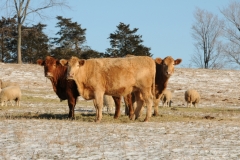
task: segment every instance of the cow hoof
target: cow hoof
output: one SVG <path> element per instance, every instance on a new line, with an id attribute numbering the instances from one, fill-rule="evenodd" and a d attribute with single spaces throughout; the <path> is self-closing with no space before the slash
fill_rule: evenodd
<path id="1" fill-rule="evenodd" d="M 100 120 L 95 120 L 96 123 L 100 123 Z"/>
<path id="2" fill-rule="evenodd" d="M 145 117 L 144 122 L 147 122 L 150 121 L 146 118 Z"/>
<path id="3" fill-rule="evenodd" d="M 114 116 L 114 119 L 118 119 L 118 116 Z"/>
<path id="4" fill-rule="evenodd" d="M 132 120 L 134 119 L 134 116 L 133 115 L 129 115 L 129 119 Z"/>
<path id="5" fill-rule="evenodd" d="M 154 113 L 153 116 L 158 116 L 158 113 Z"/>
<path id="6" fill-rule="evenodd" d="M 75 120 L 75 117 L 68 117 L 69 120 Z"/>

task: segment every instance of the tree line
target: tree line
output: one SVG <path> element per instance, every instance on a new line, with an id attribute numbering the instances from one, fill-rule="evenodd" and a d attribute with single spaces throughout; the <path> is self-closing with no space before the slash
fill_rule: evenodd
<path id="1" fill-rule="evenodd" d="M 137 34 L 138 29 L 136 28 L 130 29 L 130 26 L 120 22 L 120 23 L 117 27 L 116 31 L 109 36 L 111 48 L 107 48 L 105 53 L 98 52 L 92 49 L 88 46 L 84 45 L 86 41 L 86 29 L 81 27 L 81 25 L 76 22 L 72 22 L 71 18 L 65 18 L 61 16 L 57 16 L 56 18 L 58 21 L 55 27 L 59 29 L 58 30 L 55 37 L 48 37 L 43 31 L 48 25 L 39 23 L 35 25 L 29 26 L 31 27 L 22 25 L 22 29 L 21 33 L 22 39 L 21 45 L 22 63 L 35 63 L 37 59 L 44 58 L 48 55 L 52 56 L 56 58 L 69 58 L 72 56 L 76 56 L 84 59 L 106 57 L 123 57 L 129 54 L 134 55 L 138 55 L 153 56 L 150 52 L 150 48 L 146 47 L 142 44 L 142 36 Z M 2 17 L 0 20 L 0 59 L 2 62 L 15 63 L 17 62 L 17 23 L 15 17 L 9 18 Z"/>
<path id="2" fill-rule="evenodd" d="M 39 23 L 31 26 L 24 26 L 25 19 L 31 14 L 34 14 L 40 17 L 45 17 L 40 11 L 54 7 L 67 7 L 67 0 L 49 0 L 48 3 L 39 3 L 36 8 L 30 5 L 32 0 L 1 0 L 6 2 L 6 8 L 11 8 L 13 14 L 12 18 L 1 17 L 0 22 L 0 61 L 4 62 L 25 63 L 35 63 L 37 58 L 43 58 L 47 55 L 53 56 L 57 58 L 68 58 L 72 56 L 77 56 L 84 59 L 104 57 L 125 57 L 127 54 L 153 56 L 150 52 L 151 48 L 143 45 L 142 36 L 137 34 L 138 28 L 130 29 L 130 25 L 120 22 L 115 32 L 109 35 L 110 47 L 103 53 L 90 48 L 90 47 L 83 44 L 86 42 L 86 29 L 82 28 L 81 25 L 76 22 L 72 22 L 71 19 L 60 16 L 56 17 L 58 21 L 56 27 L 59 29 L 55 37 L 48 37 L 43 31 L 48 25 Z M 214 69 L 231 68 L 240 66 L 240 2 L 236 1 L 231 1 L 228 6 L 219 9 L 221 18 L 206 10 L 198 8 L 195 9 L 194 16 L 195 22 L 193 23 L 191 32 L 195 49 L 191 56 L 191 64 L 199 68 Z"/>
<path id="3" fill-rule="evenodd" d="M 194 14 L 195 21 L 192 26 L 192 36 L 194 40 L 195 51 L 191 57 L 191 61 L 195 66 L 199 68 L 212 69 L 233 68 L 235 67 L 239 68 L 240 64 L 240 2 L 236 1 L 231 1 L 228 6 L 219 9 L 221 18 L 206 10 L 201 9 L 196 7 Z"/>

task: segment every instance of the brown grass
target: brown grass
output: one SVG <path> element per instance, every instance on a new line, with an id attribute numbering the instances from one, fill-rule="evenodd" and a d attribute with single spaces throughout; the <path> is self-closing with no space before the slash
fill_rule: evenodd
<path id="1" fill-rule="evenodd" d="M 160 115 L 156 117 L 151 117 L 151 122 L 172 122 L 203 121 L 210 120 L 215 121 L 236 121 L 236 122 L 240 120 L 240 109 L 222 108 L 195 108 L 175 107 L 170 108 L 159 108 Z M 0 113 L 1 111 L 0 119 L 37 119 L 60 120 L 71 120 L 73 119 L 68 119 L 68 113 L 57 114 L 51 111 L 48 107 L 44 108 L 44 113 L 40 113 L 36 112 L 26 111 L 27 107 L 25 106 L 21 107 L 9 106 L 7 107 L 0 107 Z M 114 115 L 113 113 L 103 113 L 102 123 L 135 123 L 144 121 L 145 114 L 141 115 L 136 121 L 129 120 L 128 116 L 122 115 L 117 119 L 113 119 Z M 79 122 L 94 122 L 95 118 L 95 112 L 89 113 L 80 113 L 76 112 L 75 115 L 74 121 Z M 52 105 L 57 104 L 54 100 L 48 100 Z M 10 110 L 14 110 L 16 109 L 21 110 L 18 112 L 7 112 Z M 37 99 L 33 100 L 37 103 Z M 123 106 L 121 109 L 124 110 Z M 88 102 L 84 102 L 87 104 Z"/>

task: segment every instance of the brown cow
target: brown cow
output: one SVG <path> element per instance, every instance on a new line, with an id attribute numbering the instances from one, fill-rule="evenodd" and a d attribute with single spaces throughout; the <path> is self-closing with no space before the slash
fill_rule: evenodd
<path id="1" fill-rule="evenodd" d="M 178 59 L 174 60 L 171 56 L 168 56 L 164 58 L 165 59 L 157 58 L 155 59 L 156 65 L 156 71 L 155 84 L 155 88 L 154 105 L 154 114 L 152 115 L 157 116 L 158 114 L 158 105 L 162 94 L 164 90 L 167 87 L 168 81 L 170 77 L 174 72 L 174 66 L 180 64 L 182 60 L 183 59 Z"/>
<path id="2" fill-rule="evenodd" d="M 62 66 L 59 62 L 59 60 L 52 58 L 54 57 L 47 56 L 45 60 L 39 59 L 37 61 L 38 64 L 42 66 L 44 66 L 44 73 L 47 78 L 51 81 L 53 88 L 54 91 L 60 99 L 61 101 L 68 99 L 69 113 L 68 117 L 70 118 L 74 118 L 74 110 L 76 103 L 77 98 L 79 95 L 75 81 L 71 80 L 67 80 L 66 77 L 67 72 L 67 68 L 66 66 Z M 120 97 L 113 97 L 115 104 L 117 107 L 115 108 L 120 108 Z M 114 118 L 118 118 L 120 114 L 120 109 L 116 110 Z"/>
<path id="3" fill-rule="evenodd" d="M 67 80 L 66 77 L 67 71 L 67 67 L 61 65 L 58 60 L 52 57 L 48 56 L 44 59 L 46 60 L 39 59 L 37 60 L 37 64 L 44 66 L 44 75 L 51 81 L 52 85 L 54 91 L 60 99 L 60 101 L 64 100 L 68 99 L 69 113 L 68 117 L 70 118 L 74 118 L 74 110 L 76 103 L 77 98 L 79 95 L 76 84 L 73 80 Z"/>
<path id="4" fill-rule="evenodd" d="M 68 79 L 74 79 L 78 87 L 78 90 L 83 98 L 88 99 L 95 99 L 96 113 L 96 122 L 100 122 L 102 118 L 103 96 L 104 94 L 109 95 L 120 97 L 121 96 L 125 96 L 133 92 L 137 101 L 137 110 L 135 111 L 136 119 L 139 115 L 139 112 L 141 108 L 144 101 L 147 105 L 147 112 L 146 116 L 145 121 L 148 121 L 151 116 L 152 101 L 155 83 L 155 77 L 156 69 L 154 60 L 152 58 L 145 56 L 135 56 L 137 57 L 121 58 L 111 58 L 93 59 L 85 60 L 76 58 L 78 57 L 73 57 L 68 61 L 64 59 L 60 60 L 60 64 L 64 65 L 68 64 L 68 73 L 67 75 Z M 142 99 L 140 99 L 140 94 L 142 94 Z"/>

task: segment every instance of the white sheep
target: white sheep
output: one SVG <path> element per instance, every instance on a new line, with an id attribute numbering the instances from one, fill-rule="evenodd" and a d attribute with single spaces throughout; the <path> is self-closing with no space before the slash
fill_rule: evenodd
<path id="1" fill-rule="evenodd" d="M 105 95 L 104 94 L 103 101 L 103 106 L 106 107 L 107 107 L 107 112 L 111 112 L 115 105 L 114 101 L 112 97 L 113 96 Z"/>
<path id="2" fill-rule="evenodd" d="M 10 87 L 3 88 L 0 93 L 0 102 L 2 107 L 5 102 L 5 106 L 7 106 L 7 101 L 10 101 L 12 105 L 13 106 L 12 102 L 11 101 L 11 100 L 15 100 L 17 106 L 20 106 L 21 92 L 20 87 L 18 86 L 8 86 Z"/>
<path id="3" fill-rule="evenodd" d="M 9 81 L 10 80 L 4 81 L 0 79 L 0 87 L 1 89 L 11 86 L 19 86 L 19 84 L 18 83 Z"/>
<path id="4" fill-rule="evenodd" d="M 189 103 L 190 103 L 190 107 L 192 107 L 192 103 L 193 104 L 195 108 L 196 108 L 200 100 L 200 95 L 197 91 L 193 89 L 190 89 L 186 91 L 185 94 L 185 100 L 187 103 L 187 107 L 189 107 Z"/>
<path id="5" fill-rule="evenodd" d="M 172 100 L 171 102 L 172 98 L 172 94 L 170 90 L 166 89 L 165 89 L 162 94 L 161 98 L 160 98 L 162 102 L 164 108 L 165 107 L 171 107 Z"/>

